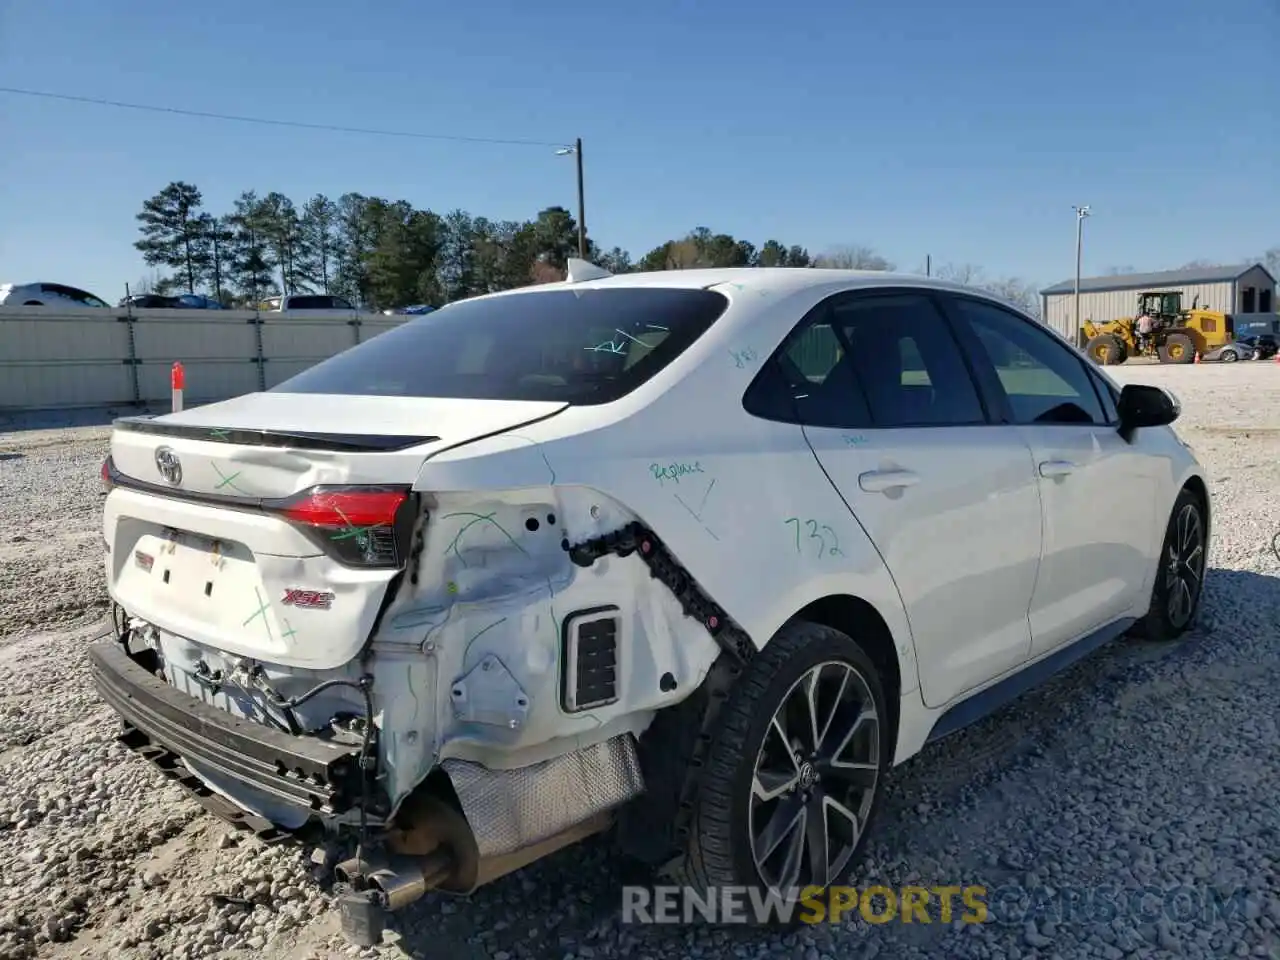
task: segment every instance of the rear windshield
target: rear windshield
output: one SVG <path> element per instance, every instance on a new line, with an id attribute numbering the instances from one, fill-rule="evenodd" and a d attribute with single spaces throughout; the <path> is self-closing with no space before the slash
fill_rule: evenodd
<path id="1" fill-rule="evenodd" d="M 714 323 L 729 305 L 724 295 L 703 289 L 639 287 L 525 292 L 490 298 L 459 301 L 407 322 L 327 360 L 274 387 L 273 392 L 549 401 L 591 404 L 612 402 L 635 389 L 672 361 Z"/>

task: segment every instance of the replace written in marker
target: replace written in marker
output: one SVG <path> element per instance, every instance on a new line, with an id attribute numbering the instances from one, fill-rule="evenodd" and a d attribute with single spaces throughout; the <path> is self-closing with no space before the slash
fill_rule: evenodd
<path id="1" fill-rule="evenodd" d="M 654 463 L 649 466 L 652 477 L 662 485 L 669 481 L 679 483 L 681 478 L 688 475 L 705 473 L 699 461 L 691 463 L 683 462 L 675 462 L 665 465 Z"/>

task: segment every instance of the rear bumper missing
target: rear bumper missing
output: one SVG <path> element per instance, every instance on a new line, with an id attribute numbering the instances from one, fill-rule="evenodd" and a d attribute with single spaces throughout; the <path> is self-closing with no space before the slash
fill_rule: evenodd
<path id="1" fill-rule="evenodd" d="M 257 832 L 269 832 L 269 822 L 237 810 L 186 772 L 178 757 L 217 774 L 219 780 L 244 787 L 246 794 L 257 793 L 323 822 L 358 806 L 360 795 L 360 748 L 334 743 L 316 737 L 296 736 L 237 717 L 177 690 L 142 666 L 118 642 L 106 641 L 89 646 L 90 671 L 99 694 L 125 723 L 121 741 L 157 766 L 166 775 L 187 787 L 211 812 Z"/>

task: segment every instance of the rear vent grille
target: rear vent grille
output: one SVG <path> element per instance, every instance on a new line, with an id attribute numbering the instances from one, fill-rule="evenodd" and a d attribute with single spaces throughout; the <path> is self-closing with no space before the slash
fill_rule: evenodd
<path id="1" fill-rule="evenodd" d="M 562 699 L 565 712 L 576 712 L 613 703 L 618 700 L 618 664 L 620 621 L 619 609 L 611 606 L 576 612 L 565 619 L 563 630 L 563 668 Z"/>

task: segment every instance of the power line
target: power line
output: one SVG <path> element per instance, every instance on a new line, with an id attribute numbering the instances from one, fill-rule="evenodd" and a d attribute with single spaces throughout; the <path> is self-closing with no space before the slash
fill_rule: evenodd
<path id="1" fill-rule="evenodd" d="M 460 142 L 564 148 L 566 143 L 525 139 L 479 137 L 364 128 L 225 114 L 162 106 L 131 103 L 90 97 L 6 87 L 0 87 L 0 93 L 81 103 L 226 121 L 368 135 Z"/>

